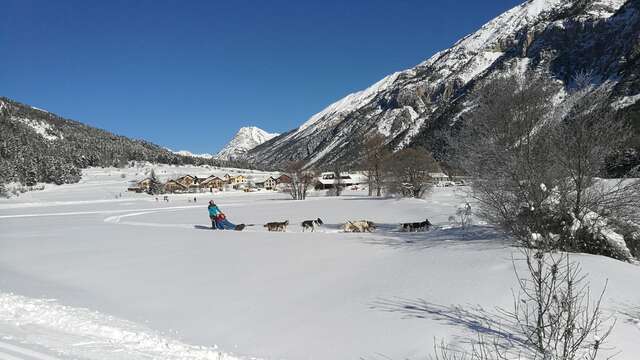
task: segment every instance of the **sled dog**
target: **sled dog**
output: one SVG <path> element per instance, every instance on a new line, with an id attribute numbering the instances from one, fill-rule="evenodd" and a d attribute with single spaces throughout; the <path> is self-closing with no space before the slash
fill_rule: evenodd
<path id="1" fill-rule="evenodd" d="M 268 231 L 273 232 L 285 232 L 289 223 L 289 221 L 287 220 L 283 222 L 270 222 L 264 225 L 264 227 L 266 227 Z"/>
<path id="2" fill-rule="evenodd" d="M 376 226 L 374 222 L 365 220 L 360 220 L 356 221 L 347 221 L 342 227 L 343 231 L 348 232 L 372 232 L 376 230 Z"/>
<path id="3" fill-rule="evenodd" d="M 302 231 L 305 232 L 305 230 L 310 230 L 314 232 L 316 227 L 323 225 L 323 221 L 319 218 L 315 219 L 317 220 L 307 220 L 303 221 L 301 225 L 302 227 Z"/>
<path id="4" fill-rule="evenodd" d="M 402 223 L 401 226 L 401 230 L 404 232 L 410 232 L 425 231 L 429 230 L 432 225 L 428 219 L 426 219 L 426 220 L 422 222 L 406 223 Z"/>

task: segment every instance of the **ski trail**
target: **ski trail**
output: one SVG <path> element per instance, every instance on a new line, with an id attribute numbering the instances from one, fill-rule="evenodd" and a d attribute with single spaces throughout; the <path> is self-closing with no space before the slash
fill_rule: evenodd
<path id="1" fill-rule="evenodd" d="M 0 219 L 24 218 L 39 217 L 64 216 L 90 215 L 101 214 L 112 214 L 138 212 L 154 212 L 171 211 L 189 209 L 202 209 L 206 210 L 206 207 L 202 205 L 185 205 L 183 206 L 163 207 L 132 209 L 97 210 L 81 211 L 68 212 L 42 213 L 15 214 L 9 215 L 0 215 Z M 241 203 L 229 203 L 224 205 L 225 207 L 234 207 L 243 204 Z"/>
<path id="2" fill-rule="evenodd" d="M 104 210 L 86 211 L 67 212 L 51 213 L 22 214 L 4 215 L 0 215 L 0 219 L 21 218 L 39 217 L 62 216 L 92 215 L 97 214 L 109 214 L 126 213 L 140 211 L 148 211 L 152 212 L 156 211 L 160 211 L 179 210 L 183 209 L 198 208 L 195 206 L 192 205 L 188 206 L 182 206 L 159 208 L 131 209 Z"/>
<path id="3" fill-rule="evenodd" d="M 0 359 L 13 360 L 25 360 L 29 359 L 40 360 L 59 360 L 58 358 L 35 351 L 0 341 Z M 14 354 L 24 356 L 26 357 L 16 357 L 7 353 L 1 351 L 1 350 L 9 351 Z"/>
<path id="4" fill-rule="evenodd" d="M 0 359 L 7 360 L 26 360 L 28 359 L 18 358 L 13 356 L 6 353 L 0 351 Z"/>
<path id="5" fill-rule="evenodd" d="M 127 320 L 121 319 L 84 308 L 65 306 L 52 299 L 35 299 L 9 293 L 0 293 L 0 324 L 5 328 L 13 328 L 16 340 L 22 343 L 33 344 L 60 354 L 63 358 L 70 357 L 75 358 L 108 360 L 125 359 L 206 360 L 238 360 L 242 358 L 220 351 L 215 347 L 191 345 L 156 332 L 145 326 Z M 0 359 L 39 360 L 61 360 L 55 357 L 8 343 L 0 342 Z"/>
<path id="6" fill-rule="evenodd" d="M 158 210 L 156 211 L 147 211 L 121 215 L 111 216 L 104 219 L 104 222 L 118 224 L 137 226 L 160 227 L 166 227 L 179 228 L 192 229 L 194 225 L 190 224 L 182 224 L 160 223 L 137 222 L 133 221 L 122 221 L 123 218 L 127 218 L 132 217 L 150 214 L 161 212 L 166 212 L 162 210 Z M 179 209 L 166 210 L 169 211 L 178 211 Z"/>

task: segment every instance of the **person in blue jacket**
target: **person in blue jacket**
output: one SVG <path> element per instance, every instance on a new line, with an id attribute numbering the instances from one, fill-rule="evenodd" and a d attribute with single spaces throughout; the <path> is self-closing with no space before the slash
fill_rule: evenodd
<path id="1" fill-rule="evenodd" d="M 240 231 L 244 229 L 245 225 L 243 224 L 236 225 L 227 220 L 225 215 L 220 210 L 215 203 L 211 200 L 208 207 L 209 216 L 212 222 L 212 229 L 227 230 L 235 230 Z"/>

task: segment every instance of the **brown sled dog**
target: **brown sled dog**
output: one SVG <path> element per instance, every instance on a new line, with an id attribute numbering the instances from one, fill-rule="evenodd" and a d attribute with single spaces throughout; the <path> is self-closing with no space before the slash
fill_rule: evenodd
<path id="1" fill-rule="evenodd" d="M 376 226 L 374 222 L 365 220 L 359 220 L 357 221 L 347 221 L 342 227 L 343 231 L 348 232 L 360 232 L 358 233 L 367 232 L 372 232 L 376 230 Z"/>

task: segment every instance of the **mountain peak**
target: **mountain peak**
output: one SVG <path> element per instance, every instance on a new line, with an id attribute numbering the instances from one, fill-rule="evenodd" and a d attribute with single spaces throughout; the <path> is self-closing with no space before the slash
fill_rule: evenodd
<path id="1" fill-rule="evenodd" d="M 240 158 L 250 150 L 263 143 L 279 135 L 280 134 L 275 134 L 269 133 L 255 126 L 249 126 L 245 127 L 241 127 L 233 138 L 216 156 L 218 159 L 231 160 Z"/>

